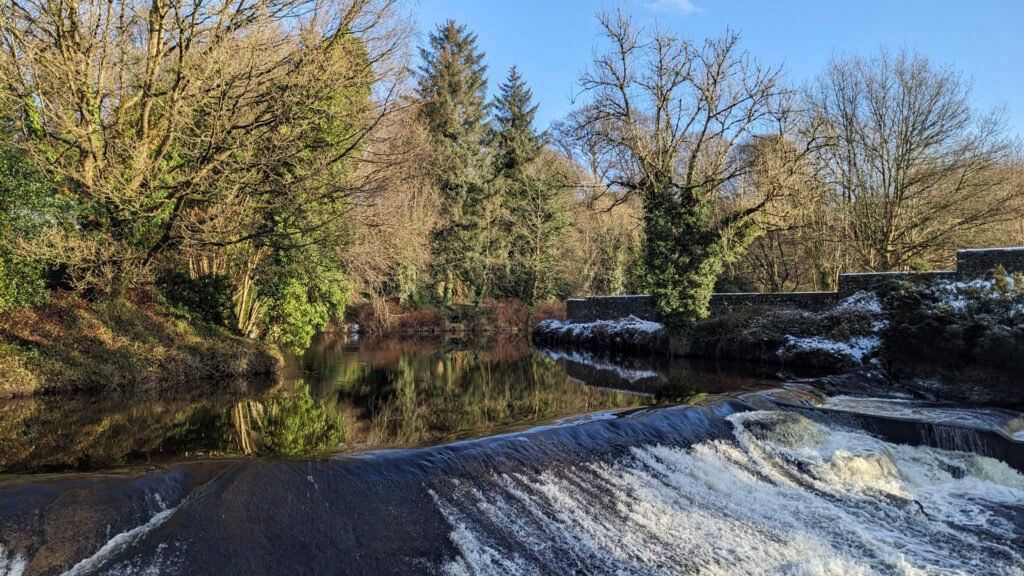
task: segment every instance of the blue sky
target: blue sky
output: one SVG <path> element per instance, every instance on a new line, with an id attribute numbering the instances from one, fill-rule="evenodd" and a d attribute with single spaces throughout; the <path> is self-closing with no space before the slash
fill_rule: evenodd
<path id="1" fill-rule="evenodd" d="M 973 102 L 985 111 L 1001 105 L 1008 108 L 1010 132 L 1024 137 L 1024 0 L 978 0 L 974 2 L 935 0 L 631 0 L 616 2 L 604 0 L 411 0 L 411 8 L 419 21 L 421 46 L 432 27 L 449 17 L 467 25 L 479 35 L 478 45 L 486 52 L 491 90 L 495 90 L 511 65 L 516 64 L 529 83 L 539 104 L 538 123 L 542 128 L 571 110 L 577 74 L 589 61 L 598 38 L 597 10 L 627 6 L 639 22 L 655 22 L 697 39 L 719 34 L 729 26 L 742 34 L 742 45 L 765 64 L 783 64 L 789 81 L 799 85 L 822 70 L 832 54 L 871 53 L 882 47 L 915 49 L 936 63 L 951 65 L 973 82 Z"/>

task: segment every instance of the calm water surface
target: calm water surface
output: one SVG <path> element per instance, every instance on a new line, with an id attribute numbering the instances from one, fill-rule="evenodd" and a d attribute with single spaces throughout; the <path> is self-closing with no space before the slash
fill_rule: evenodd
<path id="1" fill-rule="evenodd" d="M 513 431 L 584 415 L 662 404 L 705 400 L 705 396 L 769 386 L 765 379 L 681 363 L 652 364 L 641 360 L 621 361 L 532 349 L 524 339 L 502 339 L 470 343 L 447 340 L 395 340 L 357 341 L 321 336 L 301 358 L 291 358 L 283 376 L 273 380 L 198 383 L 194 389 L 175 392 L 103 393 L 21 399 L 0 404 L 0 473 L 110 469 L 209 457 L 320 457 L 342 452 L 425 446 Z"/>

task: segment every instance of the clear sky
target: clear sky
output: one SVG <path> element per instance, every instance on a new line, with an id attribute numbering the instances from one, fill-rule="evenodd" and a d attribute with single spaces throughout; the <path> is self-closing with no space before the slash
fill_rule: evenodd
<path id="1" fill-rule="evenodd" d="M 538 123 L 542 129 L 574 108 L 571 101 L 579 71 L 588 64 L 599 36 L 595 12 L 625 5 L 640 23 L 657 21 L 664 26 L 698 39 L 719 34 L 728 27 L 741 32 L 743 46 L 765 64 L 782 64 L 791 83 L 801 84 L 821 71 L 832 54 L 871 53 L 882 47 L 915 49 L 936 63 L 951 65 L 973 83 L 973 102 L 985 111 L 1001 105 L 1008 109 L 1010 133 L 1024 137 L 1024 0 L 773 0 L 450 0 L 411 0 L 411 8 L 419 20 L 421 46 L 428 31 L 448 17 L 465 24 L 479 36 L 478 45 L 486 54 L 492 93 L 504 78 L 510 66 L 516 63 L 531 87 L 539 104 Z"/>

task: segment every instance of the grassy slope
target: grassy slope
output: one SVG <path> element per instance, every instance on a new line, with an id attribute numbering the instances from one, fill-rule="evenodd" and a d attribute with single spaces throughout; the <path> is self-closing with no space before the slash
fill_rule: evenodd
<path id="1" fill-rule="evenodd" d="M 0 397 L 80 390 L 118 389 L 129 390 L 189 386 L 201 381 L 276 372 L 280 366 L 281 356 L 268 345 L 236 337 L 222 329 L 194 324 L 175 318 L 165 306 L 161 305 L 150 291 L 138 290 L 115 302 L 95 303 L 58 291 L 44 306 L 7 312 L 0 317 Z"/>

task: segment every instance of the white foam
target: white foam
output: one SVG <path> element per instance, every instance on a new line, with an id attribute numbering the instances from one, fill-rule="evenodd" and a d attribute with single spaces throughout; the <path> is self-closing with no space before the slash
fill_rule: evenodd
<path id="1" fill-rule="evenodd" d="M 435 501 L 454 528 L 450 536 L 460 555 L 443 568 L 450 574 L 518 573 L 733 574 L 1023 574 L 1024 552 L 1019 545 L 1024 529 L 1012 520 L 1024 510 L 1024 477 L 998 461 L 969 454 L 889 444 L 862 433 L 822 427 L 821 434 L 789 435 L 779 443 L 751 426 L 764 423 L 768 413 L 734 415 L 735 438 L 701 443 L 688 449 L 660 446 L 644 446 L 612 464 L 594 463 L 557 467 L 542 472 L 495 476 L 473 485 L 460 484 L 435 493 Z M 807 420 L 798 426 L 819 426 Z"/>
<path id="2" fill-rule="evenodd" d="M 27 566 L 26 559 L 19 555 L 9 551 L 0 543 L 0 576 L 22 576 Z"/>
<path id="3" fill-rule="evenodd" d="M 79 562 L 62 576 L 77 576 L 91 573 L 114 555 L 128 547 L 165 522 L 175 513 L 178 507 L 163 510 L 156 514 L 145 523 L 129 530 L 118 534 L 109 540 L 91 556 Z"/>
<path id="4" fill-rule="evenodd" d="M 835 410 L 894 417 L 919 421 L 1001 431 L 1014 440 L 1024 440 L 1024 414 L 1001 409 L 971 408 L 926 404 L 914 400 L 895 398 L 877 398 L 840 395 L 826 399 L 821 406 Z"/>

